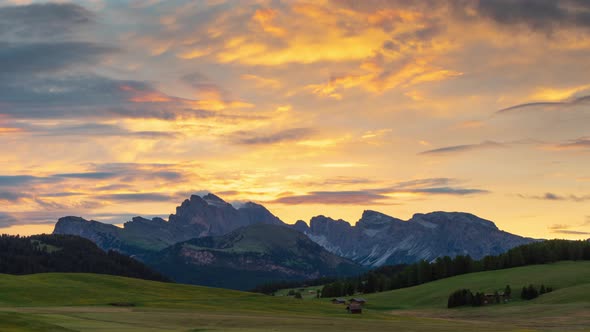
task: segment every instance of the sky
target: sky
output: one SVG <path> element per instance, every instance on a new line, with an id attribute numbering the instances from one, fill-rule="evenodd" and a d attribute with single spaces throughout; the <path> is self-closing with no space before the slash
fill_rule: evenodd
<path id="1" fill-rule="evenodd" d="M 48 2 L 0 0 L 0 233 L 21 234 L 49 233 L 60 216 L 73 215 L 120 225 L 135 215 L 167 217 L 189 195 L 212 192 L 235 205 L 248 201 L 259 202 L 288 224 L 321 214 L 355 223 L 367 208 L 407 220 L 415 213 L 438 211 L 465 211 L 493 221 L 502 230 L 530 237 L 579 239 L 590 238 L 590 21 L 590 2 L 583 0 L 406 0 L 222 1 L 97 0 Z"/>

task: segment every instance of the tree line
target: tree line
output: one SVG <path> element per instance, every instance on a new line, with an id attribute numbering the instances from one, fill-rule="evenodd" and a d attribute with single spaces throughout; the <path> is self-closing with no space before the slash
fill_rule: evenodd
<path id="1" fill-rule="evenodd" d="M 474 260 L 469 256 L 460 255 L 453 258 L 447 256 L 438 258 L 432 262 L 421 261 L 412 265 L 383 267 L 373 270 L 354 278 L 339 279 L 325 285 L 322 291 L 322 297 L 332 297 L 347 296 L 359 293 L 373 293 L 413 286 L 440 279 L 468 273 L 496 270 L 538 264 L 543 264 L 566 260 L 590 260 L 590 241 L 547 240 L 532 243 L 513 248 L 505 253 L 494 256 L 487 256 L 480 260 Z"/>
<path id="2" fill-rule="evenodd" d="M 160 281 L 170 281 L 165 277 L 152 270 L 139 261 L 114 251 L 105 252 L 99 248 L 90 240 L 72 235 L 36 235 L 28 237 L 0 235 L 0 273 L 20 275 L 37 273 L 56 272 L 73 272 L 107 274 Z"/>
<path id="3" fill-rule="evenodd" d="M 538 297 L 539 296 L 553 291 L 553 287 L 546 287 L 542 284 L 538 290 L 534 285 L 530 284 L 527 288 L 527 286 L 523 286 L 521 293 L 521 299 L 526 300 L 531 300 Z"/>
<path id="4" fill-rule="evenodd" d="M 294 281 L 280 281 L 268 282 L 257 286 L 253 289 L 249 291 L 253 292 L 267 294 L 273 294 L 277 291 L 282 289 L 297 288 L 303 288 L 311 286 L 317 286 L 326 284 L 334 282 L 337 280 L 335 277 L 324 277 L 316 279 L 300 281 L 302 280 Z"/>
<path id="5" fill-rule="evenodd" d="M 482 292 L 473 293 L 468 289 L 460 289 L 455 291 L 449 295 L 447 306 L 449 308 L 464 306 L 473 306 L 475 307 L 487 304 L 500 304 L 505 300 L 511 298 L 511 287 L 507 284 L 502 295 L 497 291 L 490 295 L 487 295 Z M 531 300 L 543 294 L 553 291 L 553 287 L 546 287 L 542 284 L 538 290 L 534 285 L 530 284 L 529 286 L 523 286 L 520 296 L 522 300 Z"/>

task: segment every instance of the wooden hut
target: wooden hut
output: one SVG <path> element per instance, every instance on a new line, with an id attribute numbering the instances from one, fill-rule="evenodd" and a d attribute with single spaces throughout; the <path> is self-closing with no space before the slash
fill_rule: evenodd
<path id="1" fill-rule="evenodd" d="M 363 298 L 352 298 L 348 301 L 352 304 L 353 303 L 357 304 L 362 305 L 366 304 L 366 300 Z"/>
<path id="2" fill-rule="evenodd" d="M 332 304 L 346 304 L 346 300 L 342 298 L 335 298 L 331 300 Z"/>
<path id="3" fill-rule="evenodd" d="M 347 312 L 351 314 L 361 314 L 362 312 L 362 305 L 358 303 L 350 303 L 346 308 Z"/>

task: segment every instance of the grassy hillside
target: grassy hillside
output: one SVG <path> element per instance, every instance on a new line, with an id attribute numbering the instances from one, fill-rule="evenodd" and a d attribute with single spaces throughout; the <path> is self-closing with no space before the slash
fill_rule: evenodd
<path id="1" fill-rule="evenodd" d="M 0 331 L 251 331 L 307 331 L 311 330 L 334 331 L 400 330 L 409 331 L 497 331 L 500 323 L 503 331 L 571 330 L 584 331 L 590 326 L 590 262 L 562 262 L 552 264 L 465 275 L 401 290 L 368 295 L 369 304 L 363 314 L 352 316 L 345 313 L 343 306 L 330 304 L 324 299 L 297 300 L 290 297 L 275 297 L 243 292 L 186 285 L 164 283 L 104 275 L 55 273 L 20 276 L 0 275 Z M 530 282 L 551 285 L 556 290 L 531 301 L 515 301 L 510 304 L 476 308 L 448 309 L 444 308 L 448 294 L 457 288 L 466 287 L 475 290 L 491 290 L 503 288 L 508 282 L 517 296 L 521 286 Z M 110 307 L 109 302 L 131 302 L 135 307 Z"/>
<path id="2" fill-rule="evenodd" d="M 590 283 L 590 261 L 576 262 L 568 261 L 544 265 L 537 265 L 501 270 L 467 274 L 432 282 L 417 286 L 391 291 L 367 295 L 372 308 L 380 310 L 399 309 L 432 308 L 446 308 L 448 297 L 452 291 L 463 288 L 468 288 L 474 292 L 479 291 L 492 292 L 496 290 L 502 291 L 507 284 L 511 286 L 514 299 L 518 300 L 522 286 L 532 283 L 538 285 L 543 284 L 551 286 L 556 290 L 552 293 L 544 295 L 533 302 L 552 302 L 552 298 L 564 302 L 574 302 L 583 301 L 590 302 L 590 292 L 582 292 L 572 291 L 572 286 L 580 286 L 580 289 L 586 289 Z"/>

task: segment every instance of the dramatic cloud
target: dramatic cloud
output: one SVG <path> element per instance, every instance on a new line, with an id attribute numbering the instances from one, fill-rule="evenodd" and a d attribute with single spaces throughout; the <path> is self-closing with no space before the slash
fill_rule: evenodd
<path id="1" fill-rule="evenodd" d="M 44 179 L 37 177 L 29 175 L 0 175 L 0 186 L 20 186 L 28 183 L 40 181 L 43 181 Z"/>
<path id="2" fill-rule="evenodd" d="M 15 218 L 11 215 L 6 213 L 0 212 L 0 228 L 1 228 L 13 225 L 13 224 L 17 223 L 17 219 Z"/>
<path id="3" fill-rule="evenodd" d="M 154 202 L 171 201 L 171 196 L 166 194 L 156 193 L 125 193 L 123 194 L 118 194 L 100 195 L 96 197 L 97 199 L 113 201 L 128 202 L 145 202 L 156 201 Z"/>
<path id="4" fill-rule="evenodd" d="M 115 173 L 101 172 L 91 172 L 87 173 L 73 173 L 59 174 L 55 174 L 54 177 L 63 178 L 84 179 L 111 179 L 119 176 L 120 175 Z"/>
<path id="5" fill-rule="evenodd" d="M 451 146 L 440 148 L 435 149 L 422 152 L 419 154 L 445 154 L 462 152 L 478 150 L 484 149 L 497 148 L 504 147 L 504 144 L 491 141 L 487 141 L 477 144 L 472 144 Z"/>
<path id="6" fill-rule="evenodd" d="M 295 141 L 307 138 L 315 132 L 312 128 L 292 128 L 270 134 L 263 134 L 259 132 L 250 132 L 242 131 L 234 133 L 231 139 L 235 144 L 250 145 L 263 145 Z"/>
<path id="7" fill-rule="evenodd" d="M 554 224 L 548 227 L 549 230 L 553 233 L 573 235 L 590 235 L 590 231 L 579 230 L 582 228 L 587 228 L 590 224 L 590 220 L 588 220 L 578 225 L 558 224 Z"/>
<path id="8" fill-rule="evenodd" d="M 95 20 L 95 15 L 83 7 L 76 4 L 68 3 L 59 4 L 57 3 L 46 3 L 44 4 L 34 4 L 19 6 L 10 6 L 0 7 L 0 37 L 12 36 L 23 38 L 50 38 L 71 33 Z"/>
<path id="9" fill-rule="evenodd" d="M 1 1 L 5 5 L 0 10 L 0 211 L 12 217 L 10 229 L 50 231 L 48 222 L 66 214 L 119 223 L 133 212 L 150 216 L 169 211 L 198 188 L 229 195 L 231 200 L 268 202 L 268 208 L 284 220 L 293 221 L 321 214 L 354 220 L 366 205 L 378 205 L 383 213 L 409 216 L 417 211 L 438 210 L 465 211 L 488 217 L 508 231 L 538 238 L 555 236 L 548 227 L 559 217 L 572 220 L 589 214 L 584 205 L 571 202 L 587 202 L 590 157 L 588 143 L 590 49 L 589 2 L 580 0 L 453 0 L 200 1 L 186 2 L 162 1 L 134 2 L 81 0 L 73 2 Z M 524 216 L 535 210 L 535 228 Z M 514 192 L 527 199 L 514 204 Z M 589 230 L 581 227 L 561 230 L 584 232 Z M 568 234 L 567 238 L 581 238 L 582 234 Z"/>
<path id="10" fill-rule="evenodd" d="M 581 0 L 479 0 L 477 8 L 480 15 L 487 17 L 501 24 L 506 24 L 515 25 L 522 24 L 527 26 L 534 30 L 549 32 L 556 28 L 571 27 L 579 27 L 590 28 L 590 5 L 587 1 Z"/>
<path id="11" fill-rule="evenodd" d="M 24 198 L 28 198 L 30 196 L 29 195 L 19 192 L 7 192 L 9 191 L 4 192 L 0 191 L 0 201 L 11 203 L 15 203 L 19 201 Z"/>
<path id="12" fill-rule="evenodd" d="M 80 136 L 82 135 L 87 137 L 96 136 L 105 137 L 109 136 L 130 137 L 149 139 L 156 139 L 175 138 L 178 134 L 161 131 L 132 131 L 113 124 L 89 123 L 84 123 L 76 125 L 57 125 L 41 126 L 21 125 L 20 130 L 30 132 L 38 136 Z"/>
<path id="13" fill-rule="evenodd" d="M 281 197 L 270 202 L 275 203 L 292 205 L 307 204 L 334 204 L 343 205 L 347 204 L 362 205 L 368 205 L 383 204 L 381 201 L 389 199 L 387 196 L 365 191 L 349 191 L 337 192 L 320 191 L 316 192 L 311 192 L 307 194 Z"/>
<path id="14" fill-rule="evenodd" d="M 23 75 L 25 74 L 30 75 L 45 72 L 53 72 L 76 66 L 87 65 L 93 64 L 99 61 L 104 55 L 115 52 L 115 48 L 84 42 L 64 42 L 42 43 L 10 43 L 0 42 L 0 79 L 8 75 L 11 77 L 17 74 Z"/>
<path id="15" fill-rule="evenodd" d="M 433 178 L 431 179 L 420 179 L 409 181 L 400 182 L 390 187 L 370 189 L 354 191 L 316 191 L 307 193 L 304 195 L 297 195 L 283 194 L 283 196 L 271 201 L 271 203 L 290 204 L 363 204 L 367 205 L 384 204 L 392 205 L 392 199 L 397 199 L 408 195 L 413 196 L 443 195 L 460 196 L 489 193 L 489 191 L 479 189 L 445 186 L 458 182 L 454 179 L 444 178 Z"/>
<path id="16" fill-rule="evenodd" d="M 579 138 L 568 142 L 552 146 L 552 148 L 559 150 L 590 150 L 590 138 L 586 137 L 582 137 L 584 138 Z"/>
<path id="17" fill-rule="evenodd" d="M 582 195 L 584 196 L 569 194 L 571 195 L 560 195 L 548 192 L 543 195 L 525 195 L 519 194 L 520 198 L 534 199 L 552 201 L 565 201 L 580 202 L 584 202 L 590 199 L 590 195 Z"/>
<path id="18" fill-rule="evenodd" d="M 498 114 L 513 112 L 531 110 L 543 110 L 547 109 L 552 110 L 557 110 L 571 107 L 579 105 L 588 104 L 590 101 L 590 96 L 582 96 L 580 97 L 574 97 L 564 101 L 552 102 L 534 102 L 522 104 L 517 105 L 502 109 L 497 111 Z"/>

